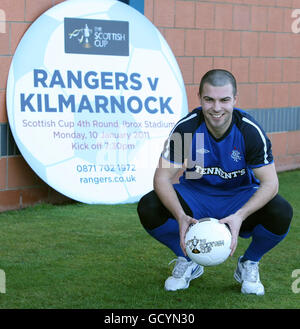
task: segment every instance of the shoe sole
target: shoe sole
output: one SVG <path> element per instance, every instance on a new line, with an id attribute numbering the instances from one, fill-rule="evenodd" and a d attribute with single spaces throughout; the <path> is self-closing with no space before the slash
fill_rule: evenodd
<path id="1" fill-rule="evenodd" d="M 244 294 L 254 294 L 258 296 L 263 296 L 264 295 L 264 291 L 260 292 L 249 292 L 245 291 L 242 287 L 241 292 Z"/>

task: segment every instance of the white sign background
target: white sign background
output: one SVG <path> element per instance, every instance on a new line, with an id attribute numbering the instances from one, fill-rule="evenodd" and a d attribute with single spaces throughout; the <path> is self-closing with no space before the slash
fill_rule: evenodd
<path id="1" fill-rule="evenodd" d="M 153 176 L 163 144 L 175 123 L 188 112 L 184 83 L 175 58 L 165 40 L 151 22 L 136 10 L 118 1 L 110 0 L 69 0 L 55 6 L 39 17 L 30 27 L 22 39 L 14 55 L 9 74 L 7 89 L 7 106 L 9 122 L 13 135 L 21 153 L 34 171 L 50 186 L 66 196 L 85 203 L 100 203 L 111 204 L 135 202 L 144 194 L 152 189 Z M 88 54 L 75 54 L 65 53 L 64 17 L 97 20 L 123 21 L 129 23 L 129 56 L 115 56 Z M 86 33 L 88 26 L 78 26 L 77 39 L 72 41 L 84 44 L 88 42 L 93 46 L 93 30 Z M 113 37 L 107 33 L 102 35 L 102 47 Z"/>

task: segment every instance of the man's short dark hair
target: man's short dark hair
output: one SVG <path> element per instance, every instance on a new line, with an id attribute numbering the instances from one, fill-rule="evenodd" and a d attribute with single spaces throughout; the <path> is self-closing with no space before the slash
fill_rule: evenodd
<path id="1" fill-rule="evenodd" d="M 207 83 L 213 86 L 217 87 L 224 86 L 231 83 L 233 91 L 233 95 L 236 96 L 237 90 L 237 86 L 235 77 L 228 71 L 227 71 L 223 69 L 214 69 L 209 71 L 202 77 L 199 88 L 199 96 L 201 96 L 204 84 Z"/>

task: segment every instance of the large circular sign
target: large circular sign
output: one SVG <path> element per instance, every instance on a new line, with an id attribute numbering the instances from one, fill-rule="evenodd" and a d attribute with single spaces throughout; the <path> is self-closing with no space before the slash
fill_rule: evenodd
<path id="1" fill-rule="evenodd" d="M 135 202 L 145 193 L 151 189 L 154 171 L 164 142 L 175 123 L 188 112 L 186 95 L 183 80 L 175 58 L 163 37 L 150 21 L 133 8 L 118 1 L 110 0 L 69 0 L 53 7 L 38 18 L 30 27 L 22 39 L 14 55 L 9 74 L 7 89 L 7 105 L 9 122 L 13 135 L 21 153 L 34 171 L 50 186 L 66 196 L 85 203 L 118 203 Z"/>

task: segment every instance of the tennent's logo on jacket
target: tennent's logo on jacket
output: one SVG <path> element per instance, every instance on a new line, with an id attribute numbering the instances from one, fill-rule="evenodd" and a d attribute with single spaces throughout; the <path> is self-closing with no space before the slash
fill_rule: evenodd
<path id="1" fill-rule="evenodd" d="M 99 20 L 90 19 L 68 18 L 64 18 L 65 42 L 65 53 L 85 54 L 104 55 L 129 56 L 129 23 L 125 21 Z"/>

